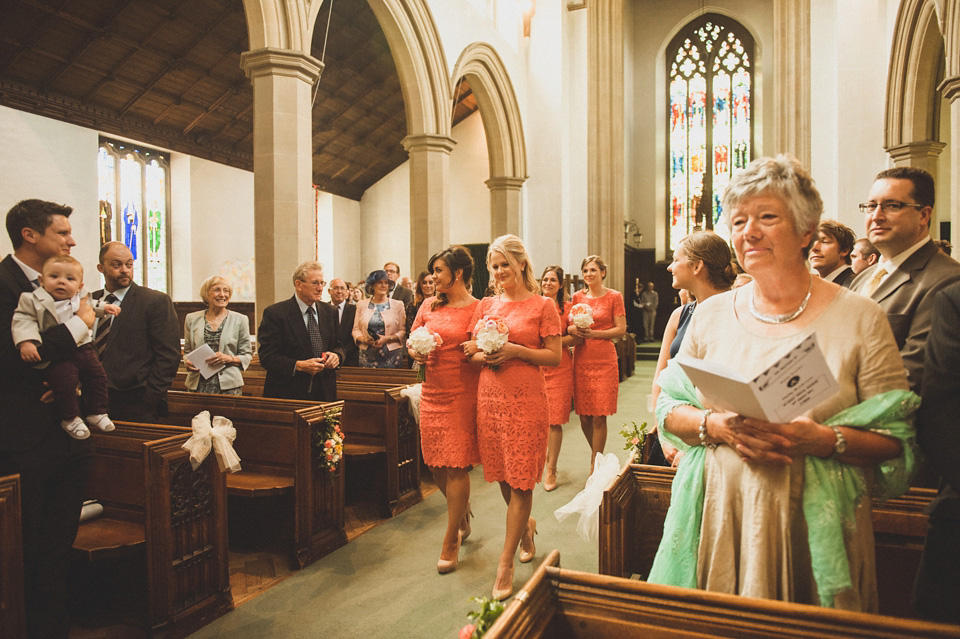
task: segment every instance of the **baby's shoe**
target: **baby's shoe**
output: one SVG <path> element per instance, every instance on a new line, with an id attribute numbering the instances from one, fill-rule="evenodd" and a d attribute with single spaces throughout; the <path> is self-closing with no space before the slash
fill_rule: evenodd
<path id="1" fill-rule="evenodd" d="M 115 425 L 106 414 L 100 414 L 96 415 L 88 415 L 86 420 L 89 425 L 97 428 L 104 432 L 109 432 L 115 430 Z"/>
<path id="2" fill-rule="evenodd" d="M 71 420 L 63 420 L 61 423 L 62 428 L 72 437 L 79 440 L 85 439 L 90 436 L 90 431 L 79 416 Z"/>

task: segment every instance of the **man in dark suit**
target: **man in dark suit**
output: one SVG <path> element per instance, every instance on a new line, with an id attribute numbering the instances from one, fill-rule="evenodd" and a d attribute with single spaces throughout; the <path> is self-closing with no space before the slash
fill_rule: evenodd
<path id="1" fill-rule="evenodd" d="M 92 294 L 96 298 L 120 305 L 122 312 L 111 320 L 99 319 L 95 331 L 95 344 L 107 375 L 111 419 L 155 423 L 161 415 L 166 415 L 166 394 L 176 374 L 181 358 L 179 323 L 172 301 L 168 295 L 133 283 L 134 261 L 130 250 L 121 242 L 108 242 L 101 247 L 98 269 L 104 276 L 105 288 Z"/>
<path id="2" fill-rule="evenodd" d="M 315 261 L 308 261 L 298 266 L 293 276 L 295 296 L 265 308 L 257 333 L 260 361 L 267 372 L 263 393 L 264 397 L 327 401 L 336 400 L 336 369 L 344 358 L 344 352 L 340 342 L 337 313 L 332 306 L 321 301 L 325 284 L 322 265 Z"/>
<path id="3" fill-rule="evenodd" d="M 937 497 L 926 510 L 930 516 L 923 554 L 915 585 L 913 601 L 914 607 L 925 619 L 960 624 L 960 495 L 960 282 L 944 289 L 936 295 L 933 306 L 932 323 L 926 345 L 923 378 L 923 400 L 916 419 L 917 440 L 930 466 L 940 476 L 940 489 Z"/>
<path id="4" fill-rule="evenodd" d="M 879 261 L 856 276 L 850 288 L 877 301 L 886 313 L 905 364 L 911 390 L 922 396 L 924 349 L 932 318 L 933 301 L 936 293 L 952 283 L 960 280 L 960 264 L 940 251 L 928 234 L 935 197 L 934 181 L 929 173 L 919 168 L 899 167 L 883 171 L 877 176 L 866 203 L 859 205 L 865 214 L 868 238 L 882 255 Z"/>
<path id="5" fill-rule="evenodd" d="M 356 305 L 348 301 L 348 288 L 344 280 L 337 278 L 331 281 L 328 291 L 330 296 L 332 306 L 338 314 L 341 344 L 345 355 L 342 366 L 359 366 L 359 349 L 352 336 L 352 331 L 357 310 Z"/>
<path id="6" fill-rule="evenodd" d="M 0 261 L 0 438 L 0 476 L 20 473 L 24 583 L 28 637 L 67 637 L 69 596 L 67 585 L 70 550 L 76 535 L 85 484 L 93 454 L 91 440 L 75 440 L 61 428 L 52 404 L 40 400 L 45 393 L 42 373 L 22 361 L 11 335 L 10 324 L 21 294 L 35 289 L 34 281 L 48 258 L 58 255 L 69 255 L 74 243 L 69 218 L 73 208 L 39 200 L 23 200 L 7 212 L 6 225 L 15 252 Z M 65 358 L 75 352 L 77 339 L 87 335 L 95 319 L 93 309 L 83 300 L 76 317 L 41 334 L 40 355 L 46 361 Z"/>
<path id="7" fill-rule="evenodd" d="M 852 230 L 840 223 L 833 220 L 822 220 L 818 228 L 818 235 L 811 247 L 809 258 L 811 265 L 825 281 L 830 281 L 842 287 L 849 287 L 855 275 L 850 265 L 852 252 L 854 247 L 855 235 Z"/>
<path id="8" fill-rule="evenodd" d="M 414 296 L 413 291 L 400 285 L 400 267 L 395 263 L 389 262 L 384 265 L 383 270 L 386 272 L 391 284 L 391 289 L 387 297 L 399 300 L 404 304 L 405 310 L 410 308 L 414 303 Z"/>

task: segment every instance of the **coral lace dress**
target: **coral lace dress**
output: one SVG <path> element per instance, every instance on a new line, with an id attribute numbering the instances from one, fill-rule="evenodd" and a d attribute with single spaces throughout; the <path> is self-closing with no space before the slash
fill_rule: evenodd
<path id="1" fill-rule="evenodd" d="M 426 367 L 426 377 L 421 390 L 420 420 L 421 442 L 424 461 L 428 466 L 463 468 L 480 463 L 476 427 L 477 389 L 480 372 L 477 367 L 468 363 L 460 345 L 469 338 L 474 313 L 479 303 L 479 299 L 464 307 L 439 306 L 431 311 L 435 298 L 430 297 L 422 304 L 412 325 L 413 330 L 423 325 L 439 334 L 443 343 L 428 356 Z"/>
<path id="2" fill-rule="evenodd" d="M 611 415 L 616 413 L 619 382 L 619 370 L 616 349 L 612 341 L 608 339 L 587 339 L 575 347 L 574 358 L 574 396 L 575 410 L 578 415 L 597 416 Z M 615 327 L 615 317 L 626 315 L 622 294 L 609 288 L 605 294 L 597 298 L 590 297 L 583 291 L 575 292 L 571 304 L 586 303 L 592 308 L 594 322 L 590 329 L 595 330 L 605 330 Z"/>
<path id="3" fill-rule="evenodd" d="M 561 347 L 561 363 L 555 367 L 542 367 L 546 383 L 549 412 L 549 425 L 565 425 L 569 420 L 573 397 L 573 360 L 569 347 Z M 561 336 L 567 336 L 569 323 L 569 314 L 572 302 L 565 302 L 560 318 Z"/>
<path id="4" fill-rule="evenodd" d="M 479 381 L 477 411 L 477 436 L 485 480 L 489 482 L 504 481 L 516 490 L 532 490 L 540 480 L 545 460 L 549 422 L 544 376 L 540 367 L 516 358 L 500 364 L 496 370 L 488 366 L 482 368 Z M 509 341 L 528 348 L 542 348 L 544 337 L 560 335 L 560 324 L 556 304 L 538 294 L 518 302 L 509 302 L 497 297 L 484 298 L 475 312 L 471 327 L 484 316 L 496 316 L 504 320 L 509 329 Z"/>

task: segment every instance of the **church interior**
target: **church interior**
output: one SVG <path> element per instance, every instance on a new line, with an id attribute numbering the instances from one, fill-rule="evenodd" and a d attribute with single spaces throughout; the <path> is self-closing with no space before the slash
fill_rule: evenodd
<path id="1" fill-rule="evenodd" d="M 924 167 L 938 185 L 930 236 L 960 243 L 960 131 L 960 0 L 252 0 L 3 0 L 0 14 L 0 210 L 28 197 L 72 205 L 73 255 L 95 275 L 99 246 L 112 239 L 137 247 L 135 282 L 168 293 L 176 304 L 198 302 L 200 284 L 211 275 L 225 275 L 234 285 L 233 303 L 246 303 L 254 313 L 291 295 L 290 275 L 303 260 L 318 259 L 327 277 L 356 282 L 388 261 L 413 278 L 436 252 L 454 243 L 484 251 L 496 236 L 511 233 L 523 238 L 536 269 L 555 263 L 575 274 L 584 255 L 601 254 L 609 265 L 607 286 L 631 295 L 637 282 L 655 281 L 662 301 L 658 332 L 677 303 L 666 268 L 678 240 L 697 227 L 725 231 L 718 197 L 730 175 L 754 158 L 788 152 L 809 170 L 823 199 L 825 214 L 864 235 L 863 215 L 858 209 L 879 170 L 895 166 Z M 380 588 L 372 576 L 365 596 L 337 591 L 362 566 L 372 572 L 443 510 L 433 502 L 398 529 L 379 527 L 349 541 L 361 549 L 312 570 L 328 585 L 278 585 L 293 607 L 330 599 L 338 617 L 301 624 L 280 620 L 287 604 L 255 599 L 229 614 L 243 617 L 196 636 L 353 636 L 391 633 L 379 626 L 431 614 L 452 635 L 471 606 L 466 593 L 486 593 L 490 564 L 479 578 L 457 577 L 457 602 L 444 607 L 443 589 L 417 602 L 415 579 Z M 637 374 L 622 384 L 619 422 L 652 418 L 646 406 L 650 370 L 638 361 Z M 554 522 L 556 534 L 569 537 L 562 564 L 597 573 L 597 551 Z M 347 626 L 343 620 L 395 596 L 404 612 Z M 578 492 L 584 470 L 565 490 L 543 499 L 544 519 Z M 414 540 L 411 552 L 434 553 Z M 339 597 L 363 597 L 363 604 L 344 603 Z M 4 233 L 0 254 L 13 248 Z M 488 541 L 500 534 L 490 521 Z"/>

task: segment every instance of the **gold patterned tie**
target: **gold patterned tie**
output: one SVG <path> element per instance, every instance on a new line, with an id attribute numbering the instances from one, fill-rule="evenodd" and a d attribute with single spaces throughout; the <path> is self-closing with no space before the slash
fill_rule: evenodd
<path id="1" fill-rule="evenodd" d="M 878 267 L 876 272 L 868 284 L 866 291 L 867 296 L 872 296 L 879 286 L 881 282 L 887 274 L 886 268 Z"/>

